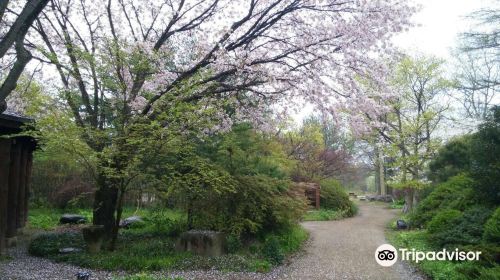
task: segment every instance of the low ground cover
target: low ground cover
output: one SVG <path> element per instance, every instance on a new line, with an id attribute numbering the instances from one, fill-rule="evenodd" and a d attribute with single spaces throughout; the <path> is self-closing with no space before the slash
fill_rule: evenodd
<path id="1" fill-rule="evenodd" d="M 56 214 L 52 213 L 46 221 L 30 225 L 45 229 L 53 229 L 57 227 L 57 230 L 41 234 L 34 238 L 29 247 L 30 254 L 51 259 L 60 262 L 65 262 L 88 268 L 111 270 L 123 270 L 133 272 L 138 272 L 164 270 L 192 270 L 215 269 L 223 271 L 250 271 L 265 272 L 270 270 L 273 266 L 281 264 L 289 256 L 299 250 L 308 236 L 307 232 L 299 225 L 295 225 L 273 232 L 268 233 L 248 242 L 243 242 L 230 237 L 228 243 L 229 254 L 212 258 L 197 256 L 187 252 L 176 252 L 175 246 L 177 236 L 186 229 L 185 218 L 181 212 L 164 209 L 155 213 L 145 210 L 138 212 L 132 212 L 129 208 L 127 214 L 142 214 L 145 222 L 120 231 L 116 249 L 112 251 L 104 250 L 96 254 L 91 254 L 85 251 L 85 244 L 81 232 L 71 230 L 71 227 L 57 226 Z M 81 251 L 67 254 L 60 254 L 59 249 L 69 247 L 81 249 Z M 45 215 L 45 211 L 31 211 L 31 220 L 40 221 L 36 214 Z M 131 279 L 150 279 L 143 275 Z M 75 213 L 85 213 L 84 210 Z"/>

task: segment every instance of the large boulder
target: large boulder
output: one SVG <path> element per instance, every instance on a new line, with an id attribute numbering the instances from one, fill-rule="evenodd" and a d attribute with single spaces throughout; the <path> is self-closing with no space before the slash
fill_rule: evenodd
<path id="1" fill-rule="evenodd" d="M 194 230 L 190 230 L 181 234 L 176 243 L 175 249 L 178 251 L 187 251 L 192 252 L 198 255 L 209 257 L 221 256 L 225 253 L 226 239 L 225 235 L 221 232 L 211 231 Z"/>
<path id="2" fill-rule="evenodd" d="M 87 222 L 87 218 L 84 216 L 76 214 L 63 214 L 59 220 L 60 224 L 82 224 Z"/>
<path id="3" fill-rule="evenodd" d="M 139 216 L 132 216 L 127 218 L 126 218 L 120 221 L 120 222 L 119 226 L 123 228 L 128 228 L 134 225 L 135 224 L 139 224 L 144 223 L 144 220 Z"/>

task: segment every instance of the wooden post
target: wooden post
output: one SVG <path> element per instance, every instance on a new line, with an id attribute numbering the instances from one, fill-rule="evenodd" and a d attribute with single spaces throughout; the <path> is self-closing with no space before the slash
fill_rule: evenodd
<path id="1" fill-rule="evenodd" d="M 8 186 L 9 180 L 10 159 L 11 139 L 4 139 L 0 138 L 0 255 L 5 254 L 6 250 L 6 241 L 7 217 L 8 217 L 7 208 L 8 200 L 7 200 L 9 188 Z"/>
<path id="2" fill-rule="evenodd" d="M 25 202 L 25 207 L 24 214 L 25 212 L 24 221 L 24 226 L 28 222 L 29 206 L 30 189 L 31 183 L 32 168 L 33 158 L 33 150 L 31 146 L 28 150 L 27 156 L 26 173 L 26 181 Z"/>
<path id="3" fill-rule="evenodd" d="M 16 140 L 12 140 L 13 145 L 11 147 L 11 159 L 10 163 L 9 184 L 8 201 L 7 206 L 8 210 L 7 227 L 6 237 L 8 238 L 15 237 L 17 232 L 17 217 L 19 185 L 19 181 L 21 157 L 21 146 Z"/>
<path id="4" fill-rule="evenodd" d="M 27 184 L 26 172 L 28 148 L 23 141 L 19 141 L 21 146 L 19 172 L 19 182 L 18 199 L 17 209 L 16 228 L 20 228 L 24 227 L 25 206 L 26 202 L 25 200 L 26 196 L 26 182 Z"/>

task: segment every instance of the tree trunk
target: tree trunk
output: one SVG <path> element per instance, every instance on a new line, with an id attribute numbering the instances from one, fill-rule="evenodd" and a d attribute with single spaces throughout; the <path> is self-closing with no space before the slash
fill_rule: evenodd
<path id="1" fill-rule="evenodd" d="M 114 251 L 115 249 L 117 239 L 119 230 L 120 222 L 122 216 L 123 208 L 123 203 L 125 191 L 123 187 L 119 193 L 118 202 L 116 210 L 116 218 L 112 232 L 112 237 L 111 242 L 109 248 L 110 251 Z"/>
<path id="2" fill-rule="evenodd" d="M 379 185 L 380 191 L 379 189 L 379 194 L 384 195 L 388 194 L 387 193 L 385 181 L 384 159 L 383 156 L 381 149 L 378 149 L 378 153 L 380 154 L 377 155 L 379 159 L 379 171 L 378 169 L 379 175 L 379 181 L 380 179 Z"/>
<path id="3" fill-rule="evenodd" d="M 104 237 L 106 241 L 110 241 L 112 239 L 114 224 L 115 226 L 115 212 L 117 204 L 118 194 L 118 188 L 115 187 L 114 188 L 106 178 L 102 171 L 97 180 L 97 189 L 95 193 L 94 205 L 93 210 L 93 225 L 100 225 L 104 226 L 105 235 Z"/>
<path id="4" fill-rule="evenodd" d="M 403 210 L 404 213 L 408 213 L 412 211 L 413 209 L 413 203 L 414 189 L 412 188 L 406 188 L 405 193 L 405 204 Z"/>
<path id="5" fill-rule="evenodd" d="M 379 196 L 381 193 L 381 187 L 380 182 L 381 184 L 380 175 L 380 164 L 381 166 L 379 155 L 379 150 L 377 146 L 375 146 L 375 186 L 376 192 Z"/>

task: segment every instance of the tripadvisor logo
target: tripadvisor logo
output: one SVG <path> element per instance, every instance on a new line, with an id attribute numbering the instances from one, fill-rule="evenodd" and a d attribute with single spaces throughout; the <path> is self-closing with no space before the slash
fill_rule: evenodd
<path id="1" fill-rule="evenodd" d="M 446 260 L 453 261 L 478 261 L 481 253 L 480 251 L 460 251 L 456 248 L 455 250 L 450 250 L 444 249 L 440 251 L 429 251 L 425 252 L 414 249 L 399 248 L 400 259 L 404 261 L 412 261 L 417 263 L 424 260 L 431 261 L 442 261 Z M 375 259 L 378 264 L 382 266 L 387 267 L 394 265 L 398 259 L 398 250 L 390 244 L 383 244 L 378 247 L 375 252 Z"/>

